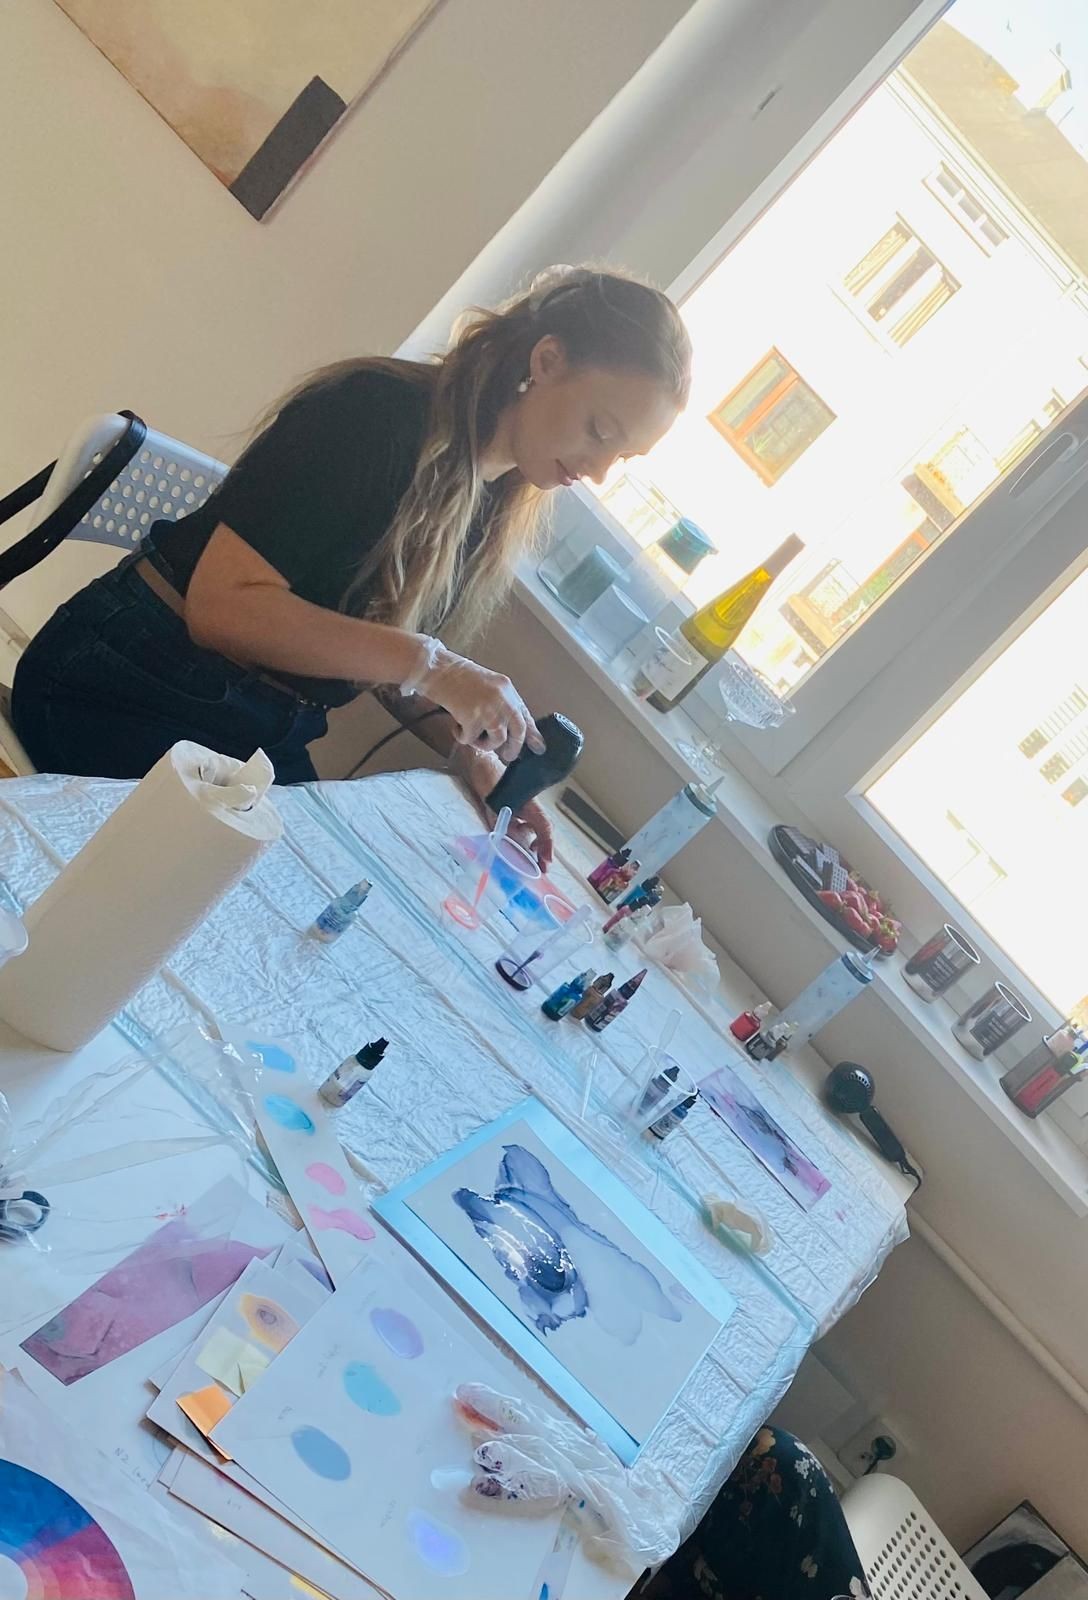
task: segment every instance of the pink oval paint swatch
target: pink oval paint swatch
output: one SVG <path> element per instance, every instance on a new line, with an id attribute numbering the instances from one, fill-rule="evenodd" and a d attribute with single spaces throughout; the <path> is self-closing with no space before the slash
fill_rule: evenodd
<path id="1" fill-rule="evenodd" d="M 318 1161 L 311 1164 L 305 1168 L 305 1175 L 329 1193 L 335 1196 L 344 1195 L 347 1186 L 343 1176 L 327 1163 Z"/>
<path id="2" fill-rule="evenodd" d="M 315 1205 L 308 1208 L 309 1217 L 316 1228 L 323 1230 L 327 1229 L 343 1231 L 361 1241 L 368 1241 L 375 1238 L 375 1230 L 360 1214 L 347 1208 L 328 1210 Z"/>
<path id="3" fill-rule="evenodd" d="M 393 1354 L 403 1359 L 415 1359 L 422 1355 L 424 1348 L 423 1339 L 416 1325 L 404 1314 L 394 1309 L 377 1307 L 370 1312 L 370 1319 L 373 1329 Z"/>

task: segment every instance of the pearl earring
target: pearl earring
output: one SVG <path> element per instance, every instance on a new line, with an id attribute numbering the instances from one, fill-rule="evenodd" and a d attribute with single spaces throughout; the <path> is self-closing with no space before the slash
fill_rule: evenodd
<path id="1" fill-rule="evenodd" d="M 524 395 L 532 386 L 534 381 L 532 377 L 528 376 L 521 381 L 517 387 L 517 394 Z"/>

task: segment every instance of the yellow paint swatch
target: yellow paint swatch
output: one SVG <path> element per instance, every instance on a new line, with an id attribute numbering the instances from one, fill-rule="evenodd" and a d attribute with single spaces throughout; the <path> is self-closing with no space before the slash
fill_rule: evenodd
<path id="1" fill-rule="evenodd" d="M 203 1435 L 218 1449 L 214 1440 L 210 1440 L 211 1429 L 231 1411 L 232 1401 L 219 1385 L 214 1383 L 206 1387 L 178 1397 L 177 1402 L 178 1406 Z M 227 1460 L 231 1459 L 223 1450 L 219 1451 Z"/>
<path id="2" fill-rule="evenodd" d="M 196 1356 L 196 1365 L 210 1377 L 214 1378 L 236 1396 L 241 1395 L 268 1366 L 269 1357 L 258 1348 L 224 1326 L 215 1330 Z"/>

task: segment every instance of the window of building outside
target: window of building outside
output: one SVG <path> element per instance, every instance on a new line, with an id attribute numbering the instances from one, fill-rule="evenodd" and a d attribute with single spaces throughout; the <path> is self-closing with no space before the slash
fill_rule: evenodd
<path id="1" fill-rule="evenodd" d="M 1083 910 L 1088 897 L 1088 807 L 1079 804 L 1088 792 L 1088 672 L 1083 643 L 1083 619 L 1088 601 L 1088 571 L 1081 572 L 867 791 L 867 799 L 1063 1016 L 1088 1011 Z"/>
<path id="2" fill-rule="evenodd" d="M 778 351 L 772 351 L 711 414 L 710 421 L 767 483 L 774 483 L 836 418 L 830 410 Z"/>
<path id="3" fill-rule="evenodd" d="M 960 177 L 943 162 L 926 182 L 931 190 L 986 254 L 990 254 L 1009 237 L 1007 232 L 985 208 Z"/>
<path id="4" fill-rule="evenodd" d="M 846 275 L 845 287 L 872 320 L 886 328 L 889 338 L 899 347 L 905 346 L 955 293 L 960 285 L 936 259 L 932 253 L 902 221 L 897 221 Z"/>
<path id="5" fill-rule="evenodd" d="M 712 548 L 684 581 L 684 594 L 697 606 L 715 597 L 795 532 L 805 548 L 775 584 L 739 641 L 740 652 L 784 694 L 796 688 L 854 627 L 879 626 L 880 602 L 965 518 L 982 495 L 1031 451 L 1047 428 L 1088 386 L 1088 9 L 1072 0 L 956 0 L 945 15 L 694 290 L 682 306 L 695 351 L 692 396 L 685 415 L 649 457 L 616 467 L 599 496 L 640 545 L 652 544 L 683 515 L 705 531 Z"/>

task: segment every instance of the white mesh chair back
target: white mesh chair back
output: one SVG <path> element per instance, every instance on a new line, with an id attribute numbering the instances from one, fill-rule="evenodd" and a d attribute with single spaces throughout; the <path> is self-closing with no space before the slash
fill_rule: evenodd
<path id="1" fill-rule="evenodd" d="M 863 1566 L 874 1600 L 987 1600 L 986 1595 L 911 1490 L 897 1478 L 876 1473 L 858 1480 L 842 1497 L 842 1509 Z"/>
<path id="2" fill-rule="evenodd" d="M 67 538 L 116 546 L 127 553 L 136 547 L 154 520 L 174 520 L 194 510 L 204 502 L 229 469 L 223 463 L 179 441 L 149 428 L 143 445 L 95 505 L 75 526 Z M 90 419 L 69 441 L 47 486 L 31 526 L 42 522 L 100 460 L 125 431 L 126 418 L 108 413 Z"/>
<path id="3" fill-rule="evenodd" d="M 142 445 L 95 505 L 77 522 L 59 547 L 33 572 L 15 580 L 5 593 L 5 609 L 0 610 L 0 626 L 8 639 L 0 683 L 0 760 L 19 775 L 34 771 L 6 716 L 12 666 L 8 658 L 17 654 L 60 604 L 138 547 L 153 522 L 162 519 L 173 521 L 197 509 L 226 474 L 228 465 L 150 428 Z M 27 525 L 28 531 L 45 520 L 111 449 L 127 428 L 127 419 L 114 413 L 90 417 L 69 440 Z"/>

